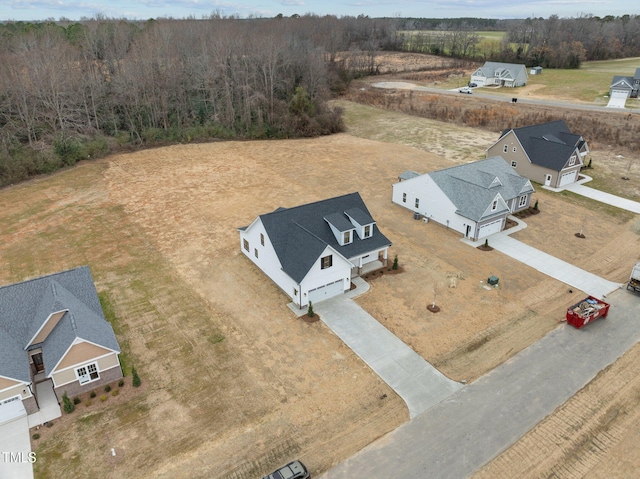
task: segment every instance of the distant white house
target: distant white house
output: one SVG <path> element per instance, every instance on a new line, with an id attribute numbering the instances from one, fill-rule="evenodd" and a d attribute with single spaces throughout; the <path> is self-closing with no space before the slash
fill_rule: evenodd
<path id="1" fill-rule="evenodd" d="M 517 87 L 526 85 L 528 79 L 525 65 L 493 62 L 486 62 L 483 66 L 477 69 L 471 76 L 471 82 L 479 86 L 492 86 Z"/>
<path id="2" fill-rule="evenodd" d="M 467 238 L 477 240 L 504 229 L 507 216 L 512 213 L 529 207 L 531 195 L 534 190 L 529 180 L 520 176 L 503 158 L 498 156 L 433 172 L 399 182 L 393 185 L 392 201 L 401 206 L 430 221 L 434 221 L 460 233 Z"/>
<path id="3" fill-rule="evenodd" d="M 381 233 L 358 192 L 291 208 L 279 208 L 272 212 L 258 216 L 248 226 L 239 228 L 241 251 L 289 296 L 293 302 L 301 308 L 307 306 L 309 302 L 317 302 L 341 294 L 350 289 L 352 277 L 359 274 L 363 266 L 378 260 L 386 263 L 391 242 Z"/>

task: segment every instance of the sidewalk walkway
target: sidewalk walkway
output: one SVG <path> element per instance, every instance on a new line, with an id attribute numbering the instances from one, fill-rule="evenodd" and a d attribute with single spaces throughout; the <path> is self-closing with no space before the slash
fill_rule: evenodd
<path id="1" fill-rule="evenodd" d="M 409 410 L 410 418 L 414 418 L 432 407 L 464 386 L 447 378 L 354 302 L 350 297 L 360 294 L 369 287 L 362 278 L 355 278 L 356 290 L 314 304 L 314 309 L 320 316 L 322 321 L 388 384 L 405 402 Z"/>

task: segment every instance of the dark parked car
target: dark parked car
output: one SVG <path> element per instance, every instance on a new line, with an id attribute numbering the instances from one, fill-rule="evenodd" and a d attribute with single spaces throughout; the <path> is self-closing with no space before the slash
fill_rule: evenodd
<path id="1" fill-rule="evenodd" d="M 309 479 L 310 476 L 307 469 L 302 462 L 296 460 L 278 469 L 272 473 L 267 476 L 263 477 L 263 479 Z"/>
<path id="2" fill-rule="evenodd" d="M 477 84 L 475 83 L 469 83 L 468 86 L 472 88 L 478 87 L 477 86 Z"/>

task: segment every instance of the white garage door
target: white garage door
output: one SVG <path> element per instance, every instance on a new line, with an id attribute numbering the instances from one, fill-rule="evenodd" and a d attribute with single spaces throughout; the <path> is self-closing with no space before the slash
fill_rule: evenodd
<path id="1" fill-rule="evenodd" d="M 573 172 L 562 174 L 560 178 L 560 182 L 559 185 L 560 187 L 566 185 L 575 181 L 577 171 L 573 171 Z"/>
<path id="2" fill-rule="evenodd" d="M 338 280 L 338 281 L 321 286 L 317 288 L 313 289 L 308 292 L 308 297 L 309 301 L 315 303 L 343 293 L 344 292 L 343 285 L 344 283 L 342 279 Z"/>
<path id="3" fill-rule="evenodd" d="M 610 97 L 607 107 L 614 108 L 625 108 L 626 100 L 628 95 L 627 91 L 613 90 Z"/>
<path id="4" fill-rule="evenodd" d="M 502 221 L 504 220 L 500 219 L 495 221 L 482 225 L 479 230 L 478 239 L 483 238 L 497 232 L 501 231 Z"/>

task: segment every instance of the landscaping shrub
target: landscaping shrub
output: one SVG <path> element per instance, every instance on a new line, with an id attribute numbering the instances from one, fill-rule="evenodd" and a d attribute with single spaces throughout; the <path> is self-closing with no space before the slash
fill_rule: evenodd
<path id="1" fill-rule="evenodd" d="M 76 405 L 80 403 L 81 402 L 80 398 L 76 396 L 76 397 L 73 398 L 73 404 Z"/>
<path id="2" fill-rule="evenodd" d="M 63 400 L 63 409 L 65 413 L 69 414 L 73 412 L 75 408 L 75 406 L 72 401 L 68 398 L 66 391 L 65 391 L 62 398 Z"/>
<path id="3" fill-rule="evenodd" d="M 119 394 L 119 390 L 117 389 L 116 389 L 112 391 L 111 394 L 113 396 L 117 396 Z"/>
<path id="4" fill-rule="evenodd" d="M 40 438 L 40 434 L 38 433 L 34 433 L 32 436 L 33 439 L 36 440 Z"/>
<path id="5" fill-rule="evenodd" d="M 312 304 L 312 303 L 310 300 L 308 307 L 308 314 L 307 312 L 308 317 L 312 317 L 314 316 L 314 312 Z"/>
<path id="6" fill-rule="evenodd" d="M 105 402 L 108 398 L 109 397 L 105 394 L 100 396 L 100 401 Z"/>
<path id="7" fill-rule="evenodd" d="M 125 383 L 124 379 L 120 379 L 118 383 L 118 385 L 120 388 L 123 387 Z"/>
<path id="8" fill-rule="evenodd" d="M 108 393 L 109 392 L 111 391 L 111 387 L 110 385 L 106 385 L 104 388 L 104 391 Z"/>
<path id="9" fill-rule="evenodd" d="M 94 398 L 96 397 L 96 393 L 95 391 L 91 391 L 90 394 L 90 398 Z"/>
<path id="10" fill-rule="evenodd" d="M 399 266 L 398 261 L 398 257 L 399 256 L 395 255 L 392 268 L 393 270 L 397 270 Z"/>
<path id="11" fill-rule="evenodd" d="M 92 401 L 91 400 L 87 400 L 86 402 L 85 400 L 85 406 L 88 407 L 92 405 Z"/>
<path id="12" fill-rule="evenodd" d="M 135 387 L 139 387 L 141 383 L 140 377 L 139 376 L 135 368 L 136 367 L 132 367 L 132 385 Z"/>

